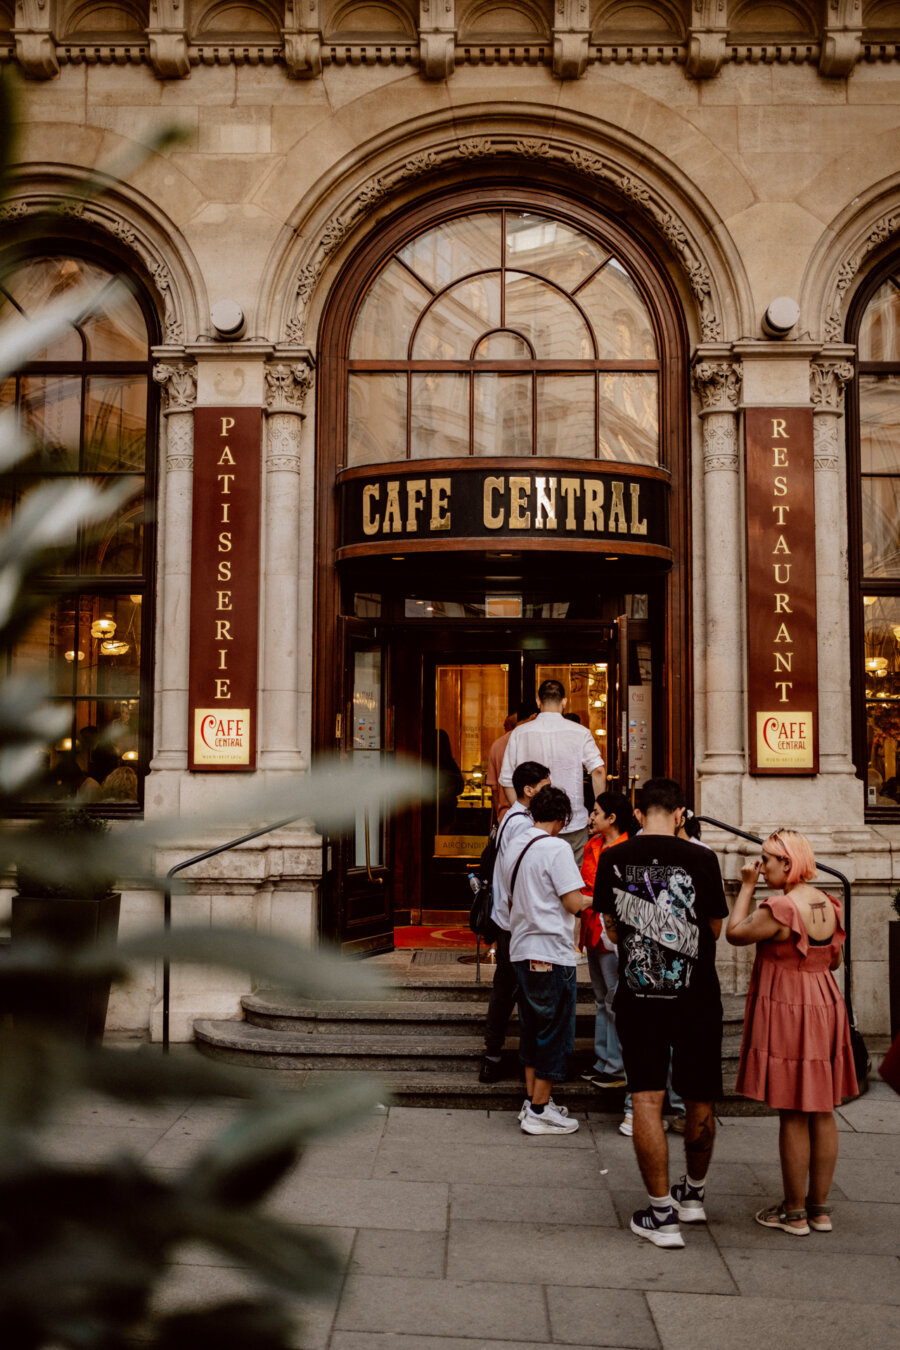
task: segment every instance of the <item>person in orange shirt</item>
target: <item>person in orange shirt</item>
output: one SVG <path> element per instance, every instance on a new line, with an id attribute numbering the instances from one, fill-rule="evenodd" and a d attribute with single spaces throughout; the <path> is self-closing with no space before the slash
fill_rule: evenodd
<path id="1" fill-rule="evenodd" d="M 608 940 L 600 913 L 589 910 L 583 913 L 579 946 L 587 951 L 589 972 L 596 1002 L 595 1037 L 595 1062 L 592 1069 L 582 1074 L 582 1078 L 593 1086 L 603 1089 L 619 1088 L 627 1085 L 612 1006 L 618 978 L 618 959 L 615 946 Z M 626 797 L 618 793 L 604 792 L 597 796 L 589 820 L 590 836 L 585 847 L 582 867 L 583 893 L 592 897 L 599 855 L 637 832 L 638 826 Z"/>

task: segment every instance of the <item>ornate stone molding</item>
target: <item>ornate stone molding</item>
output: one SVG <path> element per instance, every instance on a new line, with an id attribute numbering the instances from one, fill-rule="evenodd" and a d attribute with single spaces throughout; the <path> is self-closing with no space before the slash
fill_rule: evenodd
<path id="1" fill-rule="evenodd" d="M 149 62 L 159 79 L 184 78 L 190 74 L 191 66 L 188 48 L 188 32 L 186 12 L 187 0 L 149 0 L 149 23 L 146 30 L 149 47 Z"/>
<path id="2" fill-rule="evenodd" d="M 810 362 L 810 396 L 816 412 L 826 412 L 838 414 L 842 411 L 844 387 L 853 378 L 854 366 L 848 361 L 825 360 Z"/>
<path id="3" fill-rule="evenodd" d="M 871 252 L 890 239 L 900 230 L 900 212 L 894 212 L 879 218 L 860 246 L 838 268 L 832 291 L 832 297 L 824 328 L 825 340 L 831 342 L 843 341 L 843 322 L 842 311 L 845 298 L 864 260 Z"/>
<path id="4" fill-rule="evenodd" d="M 553 73 L 560 79 L 578 79 L 585 73 L 590 57 L 590 6 L 587 0 L 556 0 L 554 7 L 553 50 Z"/>
<path id="5" fill-rule="evenodd" d="M 191 412 L 196 404 L 197 392 L 197 369 L 195 364 L 180 363 L 176 365 L 162 363 L 156 365 L 153 370 L 154 381 L 160 385 L 163 392 L 163 409 L 164 415 L 181 412 Z"/>
<path id="6" fill-rule="evenodd" d="M 822 76 L 833 78 L 845 78 L 850 75 L 861 56 L 862 47 L 863 19 L 861 0 L 828 0 L 821 52 L 819 62 L 819 71 Z"/>
<path id="7" fill-rule="evenodd" d="M 264 372 L 265 382 L 265 407 L 267 414 L 286 413 L 303 416 L 303 406 L 314 380 L 313 367 L 308 359 L 290 364 L 280 363 L 267 365 Z"/>
<path id="8" fill-rule="evenodd" d="M 25 76 L 32 79 L 48 79 L 59 75 L 59 63 L 57 49 L 55 0 L 16 0 L 14 18 L 13 34 L 15 41 L 16 57 Z"/>
<path id="9" fill-rule="evenodd" d="M 300 420 L 295 414 L 283 412 L 277 412 L 268 417 L 267 428 L 265 466 L 268 472 L 286 472 L 299 474 L 301 470 L 300 439 Z"/>
<path id="10" fill-rule="evenodd" d="M 164 336 L 166 344 L 179 345 L 185 341 L 184 323 L 177 306 L 174 287 L 170 270 L 150 241 L 135 225 L 118 212 L 108 196 L 101 199 L 80 199 L 77 194 L 77 184 L 73 183 L 71 192 L 27 191 L 16 197 L 15 185 L 12 191 L 13 199 L 0 207 L 0 220 L 15 221 L 42 213 L 76 220 L 89 227 L 102 231 L 133 253 L 151 279 L 162 301 Z"/>
<path id="11" fill-rule="evenodd" d="M 168 472 L 189 471 L 193 469 L 193 460 L 194 438 L 192 410 L 180 410 L 167 417 L 166 426 L 166 467 Z"/>
<path id="12" fill-rule="evenodd" d="M 537 160 L 569 169 L 601 182 L 633 204 L 665 239 L 681 264 L 699 308 L 702 342 L 716 342 L 722 339 L 722 324 L 714 302 L 712 275 L 692 243 L 688 231 L 662 196 L 632 176 L 613 159 L 554 138 L 530 138 L 512 133 L 472 137 L 414 154 L 372 177 L 355 191 L 355 195 L 333 215 L 310 248 L 297 275 L 295 311 L 286 318 L 285 340 L 292 343 L 304 343 L 310 300 L 327 259 L 350 234 L 356 223 L 389 195 L 413 181 L 461 162 L 509 156 Z"/>
<path id="13" fill-rule="evenodd" d="M 836 415 L 826 417 L 816 417 L 814 421 L 814 471 L 836 472 L 839 466 L 839 441 L 837 419 Z"/>
<path id="14" fill-rule="evenodd" d="M 742 382 L 742 369 L 738 363 L 722 361 L 720 362 L 703 360 L 694 365 L 692 372 L 692 379 L 694 388 L 701 400 L 701 417 L 716 412 L 731 412 L 737 409 Z"/>
<path id="15" fill-rule="evenodd" d="M 723 471 L 737 473 L 739 466 L 736 420 L 736 413 L 720 411 L 705 419 L 703 426 L 703 465 L 704 473 Z"/>

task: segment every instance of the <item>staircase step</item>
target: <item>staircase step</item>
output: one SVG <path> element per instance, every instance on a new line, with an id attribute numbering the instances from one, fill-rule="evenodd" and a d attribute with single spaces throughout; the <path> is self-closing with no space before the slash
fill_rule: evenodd
<path id="1" fill-rule="evenodd" d="M 339 1034 L 343 1031 L 345 1036 L 402 1035 L 415 1034 L 453 1036 L 482 1034 L 487 1006 L 474 1002 L 431 1001 L 335 1002 L 304 1003 L 280 1001 L 271 996 L 249 995 L 241 999 L 247 1023 L 257 1026 L 309 1035 Z M 595 1006 L 592 998 L 578 1003 L 576 1013 L 576 1034 L 587 1036 L 592 1034 Z M 511 1032 L 517 1027 L 515 1017 L 510 1019 Z"/>

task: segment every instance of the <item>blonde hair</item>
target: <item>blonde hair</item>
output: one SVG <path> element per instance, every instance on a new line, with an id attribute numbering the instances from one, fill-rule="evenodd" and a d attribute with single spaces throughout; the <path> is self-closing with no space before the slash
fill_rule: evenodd
<path id="1" fill-rule="evenodd" d="M 785 884 L 796 884 L 802 881 L 809 881 L 816 875 L 817 869 L 813 851 L 809 841 L 802 833 L 780 827 L 767 838 L 766 844 L 772 846 L 769 851 L 785 860 L 790 865 Z"/>

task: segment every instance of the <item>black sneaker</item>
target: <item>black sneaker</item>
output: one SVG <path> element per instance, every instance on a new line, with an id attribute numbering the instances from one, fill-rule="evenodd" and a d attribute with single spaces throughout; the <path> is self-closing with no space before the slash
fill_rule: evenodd
<path id="1" fill-rule="evenodd" d="M 481 1083 L 492 1084 L 501 1080 L 504 1076 L 502 1060 L 493 1060 L 484 1056 L 479 1073 L 479 1080 Z"/>
<path id="2" fill-rule="evenodd" d="M 704 1187 L 698 1190 L 687 1183 L 686 1177 L 682 1177 L 681 1181 L 673 1185 L 670 1192 L 671 1198 L 679 1219 L 685 1222 L 705 1222 L 707 1217 L 704 1206 Z"/>
<path id="3" fill-rule="evenodd" d="M 660 1247 L 683 1248 L 685 1244 L 681 1234 L 677 1216 L 673 1208 L 660 1213 L 651 1206 L 646 1209 L 637 1211 L 633 1215 L 629 1226 L 632 1232 Z"/>
<path id="4" fill-rule="evenodd" d="M 602 1089 L 617 1089 L 627 1086 L 627 1080 L 624 1073 L 601 1073 L 593 1072 L 582 1074 L 582 1078 L 593 1086 Z"/>

